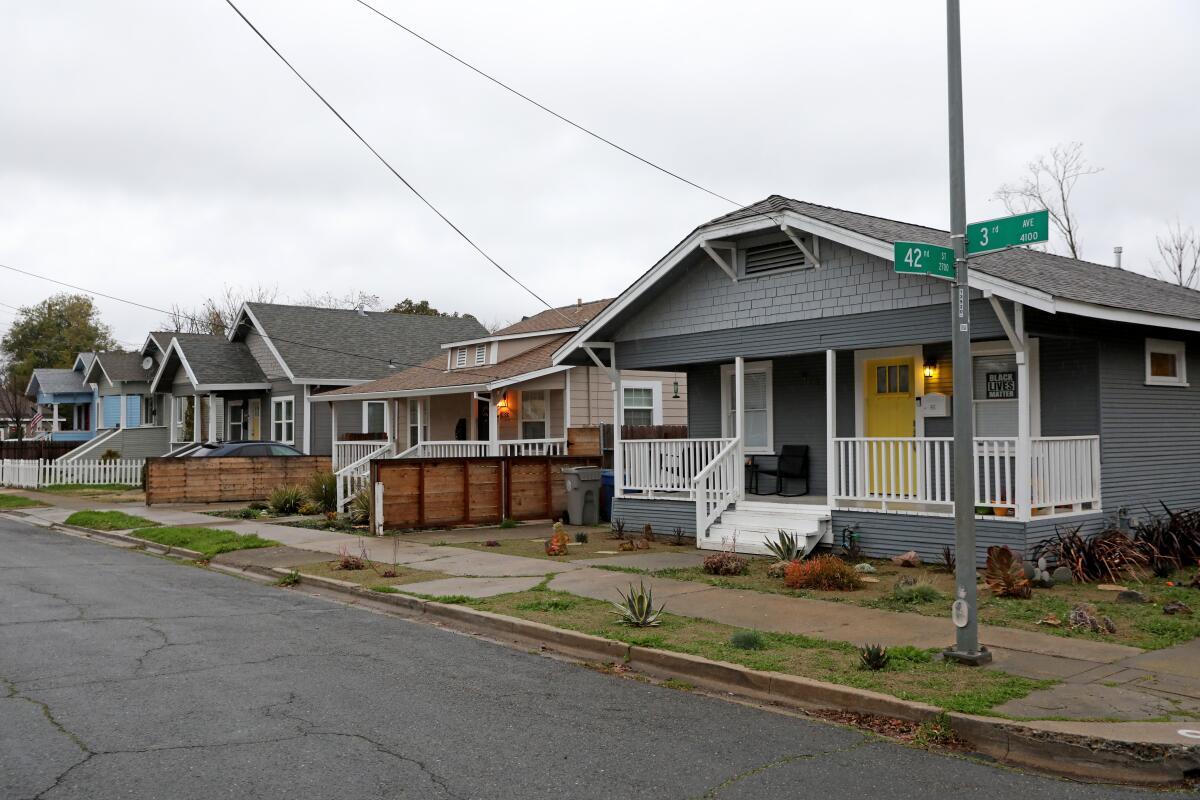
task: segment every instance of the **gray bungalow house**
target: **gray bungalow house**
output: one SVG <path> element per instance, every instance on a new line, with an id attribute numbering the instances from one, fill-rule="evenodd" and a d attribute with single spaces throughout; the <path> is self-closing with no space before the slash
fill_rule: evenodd
<path id="1" fill-rule="evenodd" d="M 171 442 L 176 452 L 183 452 L 204 441 L 268 440 L 288 443 L 308 454 L 333 454 L 330 403 L 313 403 L 313 394 L 379 379 L 440 352 L 440 342 L 486 335 L 486 329 L 472 317 L 439 317 L 248 302 L 242 307 L 227 337 L 197 334 L 153 334 L 161 340 L 167 339 L 161 364 L 151 384 L 151 391 L 171 395 Z M 351 426 L 363 408 L 360 402 L 347 402 L 339 419 Z"/>
<path id="2" fill-rule="evenodd" d="M 554 364 L 594 364 L 606 368 L 620 402 L 620 369 L 677 370 L 687 372 L 689 439 L 617 442 L 614 516 L 668 530 L 677 526 L 697 536 L 699 546 L 763 552 L 763 542 L 783 528 L 839 545 L 852 533 L 873 556 L 915 549 L 928 559 L 953 542 L 950 396 L 953 368 L 968 368 L 974 373 L 975 486 L 979 556 L 994 543 L 1025 552 L 1063 525 L 1094 531 L 1123 512 L 1136 517 L 1160 509 L 1160 501 L 1177 508 L 1200 505 L 1200 387 L 1190 381 L 1200 367 L 1200 293 L 1115 268 L 1021 248 L 971 258 L 972 360 L 962 366 L 951 363 L 949 285 L 940 279 L 895 273 L 892 261 L 895 240 L 950 244 L 945 231 L 774 196 L 699 226 L 555 352 Z M 791 456 L 782 487 L 770 456 L 786 446 Z"/>
<path id="3" fill-rule="evenodd" d="M 167 451 L 168 437 L 163 397 L 150 391 L 150 385 L 158 362 L 156 356 L 143 347 L 143 352 L 116 351 L 97 353 L 84 375 L 84 381 L 91 386 L 96 398 L 96 436 L 63 457 L 64 461 L 95 459 L 110 451 L 116 452 L 123 458 L 142 458 L 161 455 Z"/>

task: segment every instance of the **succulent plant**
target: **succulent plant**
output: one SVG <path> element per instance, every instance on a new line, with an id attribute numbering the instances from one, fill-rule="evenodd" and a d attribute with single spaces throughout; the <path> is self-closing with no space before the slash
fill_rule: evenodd
<path id="1" fill-rule="evenodd" d="M 766 540 L 765 545 L 778 562 L 790 562 L 799 559 L 802 554 L 802 549 L 795 534 L 779 529 L 777 533 L 777 540 Z"/>
<path id="2" fill-rule="evenodd" d="M 628 593 L 618 591 L 622 599 L 621 603 L 613 602 L 619 622 L 635 627 L 651 627 L 658 626 L 661 622 L 660 618 L 665 604 L 655 610 L 653 606 L 652 590 L 645 587 L 641 581 L 636 588 L 630 583 Z"/>
<path id="3" fill-rule="evenodd" d="M 864 669 L 874 671 L 878 671 L 886 668 L 890 661 L 890 656 L 886 647 L 876 644 L 865 644 L 859 648 L 860 666 Z"/>

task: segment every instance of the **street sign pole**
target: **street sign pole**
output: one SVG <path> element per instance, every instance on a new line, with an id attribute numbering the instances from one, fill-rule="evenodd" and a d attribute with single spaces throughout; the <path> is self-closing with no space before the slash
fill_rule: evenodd
<path id="1" fill-rule="evenodd" d="M 956 644 L 943 653 L 946 659 L 972 665 L 984 664 L 991 660 L 991 653 L 980 647 L 978 639 L 974 502 L 975 464 L 973 428 L 973 388 L 968 270 L 966 240 L 965 173 L 959 0 L 947 0 L 948 89 L 951 235 L 955 259 L 955 281 L 952 291 L 953 435 L 956 578 L 956 596 L 953 615 L 956 628 Z"/>

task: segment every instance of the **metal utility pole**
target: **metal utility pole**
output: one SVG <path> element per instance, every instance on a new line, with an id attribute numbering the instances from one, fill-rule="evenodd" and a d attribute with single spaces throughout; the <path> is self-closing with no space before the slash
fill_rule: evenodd
<path id="1" fill-rule="evenodd" d="M 991 661 L 991 653 L 979 645 L 978 636 L 974 502 L 975 468 L 973 410 L 973 382 L 970 325 L 970 302 L 966 239 L 965 170 L 962 92 L 960 17 L 959 0 L 947 0 L 948 88 L 951 237 L 957 274 L 952 289 L 953 437 L 956 580 L 956 597 L 953 611 L 956 633 L 956 644 L 944 652 L 944 658 L 966 664 L 979 665 Z"/>

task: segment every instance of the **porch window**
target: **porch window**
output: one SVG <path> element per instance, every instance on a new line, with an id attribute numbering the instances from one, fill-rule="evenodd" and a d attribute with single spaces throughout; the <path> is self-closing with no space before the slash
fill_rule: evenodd
<path id="1" fill-rule="evenodd" d="M 1146 385 L 1187 386 L 1186 369 L 1186 350 L 1184 342 L 1146 338 L 1145 343 L 1145 381 Z"/>
<path id="2" fill-rule="evenodd" d="M 240 441 L 244 439 L 244 407 L 242 401 L 233 401 L 229 403 L 227 412 L 228 422 L 228 436 L 230 441 Z"/>
<path id="3" fill-rule="evenodd" d="M 974 406 L 976 435 L 982 437 L 1011 437 L 1018 435 L 1018 399 L 1021 391 L 1026 389 L 1017 384 L 1017 367 L 1015 353 L 973 356 Z"/>
<path id="4" fill-rule="evenodd" d="M 364 401 L 363 406 L 363 433 L 387 435 L 387 424 L 386 401 Z"/>
<path id="5" fill-rule="evenodd" d="M 290 396 L 272 398 L 272 436 L 275 441 L 290 444 L 294 443 L 294 398 Z"/>
<path id="6" fill-rule="evenodd" d="M 410 398 L 407 403 L 408 413 L 408 446 L 411 447 L 423 441 L 427 441 L 429 437 L 429 420 L 427 400 L 423 398 Z"/>
<path id="7" fill-rule="evenodd" d="M 623 425 L 642 426 L 657 425 L 662 423 L 661 393 L 661 383 L 654 381 L 624 381 L 623 386 Z"/>
<path id="8" fill-rule="evenodd" d="M 744 365 L 744 383 L 745 407 L 743 416 L 745 428 L 743 433 L 745 451 L 751 453 L 773 453 L 772 362 L 753 362 Z M 734 365 L 722 365 L 722 398 L 724 411 L 721 433 L 726 437 L 733 437 L 737 431 L 736 412 L 736 377 Z"/>
<path id="9" fill-rule="evenodd" d="M 521 410 L 521 438 L 526 439 L 545 439 L 548 427 L 548 408 L 545 391 L 522 391 L 520 396 Z"/>

